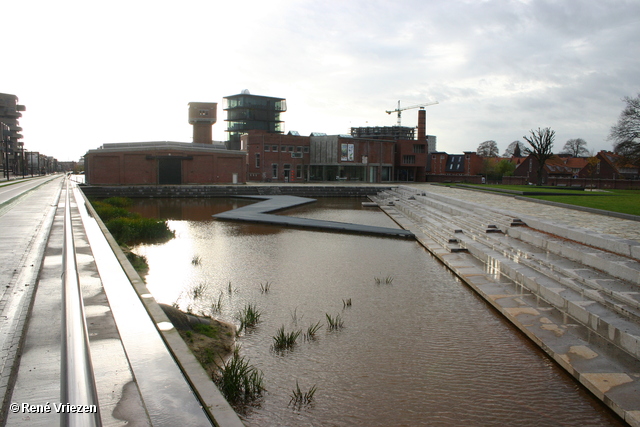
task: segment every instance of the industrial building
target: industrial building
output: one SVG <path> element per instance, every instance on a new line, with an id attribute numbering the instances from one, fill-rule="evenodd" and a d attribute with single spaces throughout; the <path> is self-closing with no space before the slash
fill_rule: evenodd
<path id="1" fill-rule="evenodd" d="M 86 182 L 93 185 L 160 185 L 262 182 L 358 181 L 374 183 L 396 181 L 426 181 L 430 168 L 429 153 L 435 151 L 436 137 L 426 135 L 426 114 L 423 108 L 426 104 L 391 111 L 398 112 L 411 108 L 420 107 L 416 140 L 414 128 L 401 126 L 352 128 L 351 135 L 328 135 L 317 132 L 305 137 L 294 131 L 284 134 L 284 122 L 280 115 L 287 110 L 285 98 L 251 95 L 247 89 L 239 94 L 223 98 L 229 140 L 225 143 L 212 142 L 212 127 L 217 121 L 217 103 L 189 102 L 189 122 L 193 127 L 193 143 L 159 142 L 106 144 L 98 149 L 87 152 L 85 159 Z"/>
<path id="2" fill-rule="evenodd" d="M 280 117 L 280 113 L 287 111 L 286 103 L 286 99 L 280 98 L 256 95 L 252 95 L 246 88 L 241 94 L 225 97 L 223 98 L 224 104 L 224 109 L 227 113 L 226 121 L 227 125 L 228 139 L 227 148 L 234 150 L 240 150 L 240 139 L 241 135 L 246 133 L 250 130 L 261 130 L 269 133 L 280 134 L 284 133 L 284 123 Z"/>
<path id="3" fill-rule="evenodd" d="M 342 181 L 382 182 L 391 180 L 393 176 L 393 159 L 394 141 L 354 138 L 349 135 L 328 135 L 314 132 L 309 136 L 302 136 L 294 132 L 284 135 L 253 130 L 241 136 L 241 150 L 248 152 L 247 181 L 275 182 Z"/>
<path id="4" fill-rule="evenodd" d="M 97 149 L 88 151 L 85 156 L 85 181 L 92 185 L 180 185 L 185 184 L 244 183 L 246 179 L 246 152 L 227 149 L 223 143 L 215 143 L 212 139 L 212 127 L 217 121 L 217 103 L 193 102 L 189 103 L 188 120 L 193 127 L 193 143 L 164 141 L 158 142 L 118 143 L 105 144 Z"/>

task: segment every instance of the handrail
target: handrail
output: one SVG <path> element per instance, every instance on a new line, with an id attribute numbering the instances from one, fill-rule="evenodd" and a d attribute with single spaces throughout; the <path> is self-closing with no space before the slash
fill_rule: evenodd
<path id="1" fill-rule="evenodd" d="M 83 303 L 80 287 L 77 266 L 70 209 L 70 183 L 67 179 L 65 200 L 62 278 L 63 291 L 62 306 L 62 344 L 61 367 L 61 426 L 102 426 L 101 421 L 94 375 L 91 361 L 88 336 Z"/>

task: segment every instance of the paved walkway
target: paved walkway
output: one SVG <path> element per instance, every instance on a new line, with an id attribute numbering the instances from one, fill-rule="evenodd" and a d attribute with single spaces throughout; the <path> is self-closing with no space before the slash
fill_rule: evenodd
<path id="1" fill-rule="evenodd" d="M 485 192 L 474 191 L 424 183 L 405 183 L 409 187 L 420 189 L 428 189 L 429 192 L 443 195 L 483 206 L 489 209 L 495 209 L 507 212 L 512 212 L 517 216 L 533 216 L 548 221 L 552 221 L 572 227 L 577 227 L 620 238 L 634 240 L 640 242 L 640 222 L 628 220 L 565 208 L 547 205 L 530 201 L 516 199 L 514 196 L 498 195 Z"/>
<path id="2" fill-rule="evenodd" d="M 6 200 L 0 208 L 0 394 L 3 398 L 3 415 L 7 398 L 7 390 L 15 379 L 15 371 L 16 355 L 18 350 L 41 264 L 44 254 L 45 246 L 53 220 L 63 178 L 56 178 L 43 185 L 19 197 Z"/>
<path id="3" fill-rule="evenodd" d="M 158 317 L 150 318 L 148 305 L 156 303 L 148 292 L 138 294 L 132 285 L 130 274 L 124 271 L 116 254 L 95 219 L 89 215 L 82 193 L 77 188 L 71 198 L 71 210 L 78 268 L 90 344 L 91 357 L 98 395 L 100 417 L 104 426 L 210 426 L 214 424 L 209 415 L 212 411 L 218 425 L 241 426 L 240 421 L 184 344 L 170 324 L 155 325 Z M 0 278 L 2 282 L 0 306 L 1 372 L 0 392 L 3 399 L 0 425 L 57 426 L 62 421 L 55 410 L 32 413 L 24 405 L 38 405 L 45 408 L 60 404 L 61 365 L 62 243 L 63 239 L 64 197 L 60 197 L 62 178 L 55 179 L 15 199 L 10 199 L 0 215 Z M 180 341 L 169 350 L 164 343 L 176 334 Z M 206 401 L 211 411 L 204 410 L 200 398 Z M 197 396 L 191 385 L 197 380 Z M 173 359 L 181 354 L 179 362 Z"/>

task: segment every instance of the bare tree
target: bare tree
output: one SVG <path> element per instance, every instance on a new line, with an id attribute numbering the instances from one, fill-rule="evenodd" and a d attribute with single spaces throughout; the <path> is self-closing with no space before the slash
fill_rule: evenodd
<path id="1" fill-rule="evenodd" d="M 622 98 L 627 105 L 621 113 L 616 125 L 612 126 L 608 139 L 613 141 L 614 151 L 623 156 L 625 160 L 640 166 L 640 93 L 634 98 L 628 97 Z"/>
<path id="2" fill-rule="evenodd" d="M 574 157 L 584 157 L 589 155 L 589 150 L 585 147 L 587 147 L 587 142 L 580 138 L 575 139 L 571 139 L 566 142 L 561 152 L 562 153 L 570 154 Z"/>
<path id="3" fill-rule="evenodd" d="M 509 145 L 505 151 L 502 156 L 505 157 L 510 157 L 515 156 L 520 157 L 524 151 L 526 147 L 525 144 L 520 141 L 516 140 L 509 144 Z"/>
<path id="4" fill-rule="evenodd" d="M 493 140 L 489 140 L 481 143 L 478 147 L 476 151 L 477 155 L 485 157 L 497 157 L 499 154 L 499 150 L 495 141 Z"/>
<path id="5" fill-rule="evenodd" d="M 553 156 L 552 149 L 555 137 L 555 132 L 548 127 L 543 129 L 539 128 L 537 131 L 531 130 L 531 137 L 523 136 L 523 137 L 529 144 L 531 148 L 525 148 L 525 154 L 530 155 L 537 160 L 538 164 L 537 175 L 537 184 L 538 186 L 542 185 L 543 173 L 546 161 Z"/>

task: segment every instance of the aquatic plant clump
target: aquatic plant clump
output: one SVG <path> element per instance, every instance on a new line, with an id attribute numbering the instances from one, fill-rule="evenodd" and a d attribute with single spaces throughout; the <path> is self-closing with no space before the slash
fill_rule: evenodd
<path id="1" fill-rule="evenodd" d="M 322 325 L 320 321 L 315 324 L 310 325 L 307 329 L 307 331 L 304 335 L 304 338 L 308 341 L 310 341 L 316 339 L 316 335 Z"/>
<path id="2" fill-rule="evenodd" d="M 311 387 L 308 391 L 304 392 L 301 390 L 297 380 L 296 381 L 296 389 L 292 390 L 291 398 L 289 404 L 299 408 L 304 405 L 308 405 L 312 403 L 314 399 L 315 394 L 317 390 L 317 386 L 315 385 Z"/>
<path id="3" fill-rule="evenodd" d="M 221 291 L 220 294 L 217 300 L 213 300 L 212 304 L 211 305 L 211 314 L 220 314 L 222 311 L 223 301 L 222 303 L 223 294 Z"/>
<path id="4" fill-rule="evenodd" d="M 326 314 L 328 329 L 331 330 L 337 330 L 343 328 L 344 326 L 343 320 L 339 314 L 332 316 L 327 313 Z"/>
<path id="5" fill-rule="evenodd" d="M 240 322 L 240 327 L 238 328 L 238 332 L 254 327 L 260 322 L 261 313 L 254 304 L 249 303 L 245 306 L 237 316 L 237 318 Z"/>
<path id="6" fill-rule="evenodd" d="M 201 282 L 191 287 L 189 292 L 192 299 L 195 301 L 202 297 L 206 292 L 208 288 L 208 284 L 205 282 Z"/>
<path id="7" fill-rule="evenodd" d="M 133 244 L 148 241 L 161 241 L 168 240 L 175 237 L 174 232 L 169 229 L 167 221 L 150 218 L 143 218 L 138 213 L 129 212 L 126 208 L 132 204 L 130 199 L 119 197 L 114 197 L 99 201 L 93 201 L 92 205 L 97 213 L 105 224 L 107 228 L 119 245 L 128 244 Z"/>
<path id="8" fill-rule="evenodd" d="M 239 355 L 237 347 L 231 358 L 224 363 L 212 377 L 214 382 L 227 401 L 236 409 L 244 405 L 250 404 L 262 395 L 266 390 L 264 384 L 264 380 L 263 373 L 249 363 L 249 361 Z"/>
<path id="9" fill-rule="evenodd" d="M 268 280 L 265 284 L 261 283 L 260 282 L 260 287 L 261 293 L 268 293 L 271 288 L 271 283 L 268 282 Z"/>
<path id="10" fill-rule="evenodd" d="M 170 239 L 175 237 L 174 232 L 169 229 L 166 221 L 162 221 L 151 218 L 145 218 L 139 217 L 120 217 L 109 220 L 105 224 L 118 243 L 133 244 L 144 241 L 161 241 Z"/>
<path id="11" fill-rule="evenodd" d="M 392 276 L 389 275 L 384 278 L 376 277 L 375 276 L 374 280 L 377 285 L 384 284 L 392 284 L 394 279 Z"/>
<path id="12" fill-rule="evenodd" d="M 286 332 L 284 326 L 282 326 L 273 337 L 274 342 L 273 347 L 276 350 L 284 350 L 291 349 L 295 346 L 297 339 L 301 333 L 301 330 L 297 330 Z"/>

